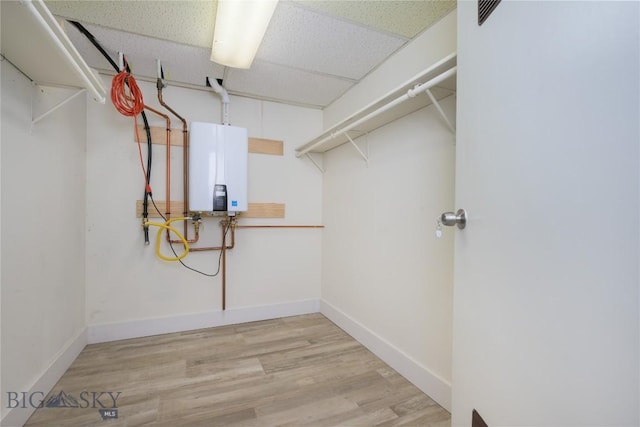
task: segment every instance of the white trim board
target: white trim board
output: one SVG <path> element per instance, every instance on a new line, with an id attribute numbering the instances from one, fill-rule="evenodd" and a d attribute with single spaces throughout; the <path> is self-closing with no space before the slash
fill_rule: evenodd
<path id="1" fill-rule="evenodd" d="M 89 325 L 88 330 L 88 343 L 92 344 L 171 333 L 264 320 L 314 313 L 318 313 L 320 309 L 320 300 L 304 300 L 300 301 L 262 306 L 231 308 L 224 311 L 214 311 L 181 315 L 168 317 L 144 319 L 113 323 Z"/>
<path id="2" fill-rule="evenodd" d="M 428 369 L 381 337 L 328 302 L 322 300 L 320 310 L 322 314 L 350 335 L 398 372 L 445 409 L 451 413 L 451 384 Z"/>
<path id="3" fill-rule="evenodd" d="M 15 390 L 15 392 L 20 392 L 19 397 L 23 397 L 22 391 L 26 391 L 28 396 L 35 392 L 41 392 L 47 394 L 52 390 L 54 386 L 75 360 L 87 344 L 87 328 L 83 328 L 76 336 L 70 339 L 40 376 L 28 390 Z M 25 424 L 36 408 L 32 408 L 27 401 L 26 405 L 21 401 L 16 408 L 8 409 L 5 415 L 0 422 L 1 426 L 21 426 Z M 4 393 L 14 390 L 3 390 Z M 3 404 L 6 403 L 3 395 Z"/>

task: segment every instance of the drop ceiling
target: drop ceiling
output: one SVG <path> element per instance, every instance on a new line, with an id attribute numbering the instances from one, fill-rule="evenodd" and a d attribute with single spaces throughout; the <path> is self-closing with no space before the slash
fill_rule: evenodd
<path id="1" fill-rule="evenodd" d="M 225 87 L 233 94 L 319 108 L 327 106 L 406 44 L 455 8 L 456 1 L 280 1 L 250 70 L 231 69 L 209 61 L 217 3 L 212 1 L 46 1 L 47 5 L 55 16 L 80 21 L 115 59 L 118 51 L 124 52 L 132 66 L 132 72 L 139 79 L 156 79 L 155 59 L 161 59 L 168 84 L 198 87 L 205 87 L 205 77 L 222 79 Z M 111 67 L 93 45 L 70 24 L 65 24 L 66 33 L 90 66 L 101 71 L 112 73 Z"/>

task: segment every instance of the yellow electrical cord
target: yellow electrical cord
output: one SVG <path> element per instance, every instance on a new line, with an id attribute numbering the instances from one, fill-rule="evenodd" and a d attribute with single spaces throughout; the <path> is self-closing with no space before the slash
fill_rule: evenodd
<path id="1" fill-rule="evenodd" d="M 164 223 L 148 222 L 143 223 L 146 226 L 154 226 L 159 228 L 156 239 L 156 255 L 161 259 L 165 261 L 178 261 L 184 258 L 188 255 L 189 251 L 189 246 L 187 241 L 181 233 L 176 229 L 169 225 L 173 222 L 178 221 L 182 221 L 192 219 L 185 217 L 181 217 L 179 218 L 172 218 L 168 220 Z M 174 233 L 181 240 L 184 247 L 184 252 L 180 255 L 176 257 L 168 257 L 162 254 L 160 249 L 161 247 L 162 233 L 164 229 Z"/>

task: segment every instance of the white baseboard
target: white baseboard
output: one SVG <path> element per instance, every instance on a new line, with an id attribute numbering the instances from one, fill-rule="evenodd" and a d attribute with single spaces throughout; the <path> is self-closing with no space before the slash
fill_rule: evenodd
<path id="1" fill-rule="evenodd" d="M 322 300 L 320 310 L 322 314 L 362 344 L 444 408 L 451 413 L 451 384 L 441 378 L 362 324 L 355 320 L 326 301 Z"/>
<path id="2" fill-rule="evenodd" d="M 286 317 L 305 314 L 316 313 L 320 312 L 320 300 L 305 300 L 294 302 L 262 306 L 233 308 L 222 311 L 215 311 L 167 317 L 136 320 L 114 323 L 92 325 L 88 326 L 88 340 L 89 344 L 99 343 L 132 338 L 136 338 L 219 326 Z"/>
<path id="3" fill-rule="evenodd" d="M 17 392 L 20 399 L 23 396 L 22 392 L 26 391 L 27 397 L 36 392 L 48 394 L 78 356 L 87 344 L 87 328 L 84 328 L 81 332 L 71 339 L 66 344 L 54 358 L 54 359 L 30 388 L 27 390 L 3 390 L 4 395 L 10 391 Z M 31 407 L 28 401 L 23 403 L 21 400 L 17 403 L 15 408 L 8 409 L 5 415 L 0 422 L 0 425 L 4 427 L 11 427 L 22 426 L 34 412 L 36 408 Z M 2 401 L 6 403 L 3 396 Z"/>

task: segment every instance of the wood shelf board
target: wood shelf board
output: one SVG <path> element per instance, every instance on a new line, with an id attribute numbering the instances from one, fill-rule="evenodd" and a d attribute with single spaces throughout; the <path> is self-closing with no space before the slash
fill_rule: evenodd
<path id="1" fill-rule="evenodd" d="M 284 154 L 283 141 L 260 138 L 249 137 L 248 144 L 248 152 L 255 154 L 262 154 L 282 156 Z M 153 144 L 166 145 L 166 127 L 156 126 L 150 126 L 150 131 Z M 178 146 L 182 147 L 183 143 L 183 129 L 171 128 L 171 146 Z M 146 144 L 147 140 L 144 125 L 138 125 L 138 133 L 140 138 L 140 142 Z"/>
<path id="2" fill-rule="evenodd" d="M 284 150 L 283 141 L 274 140 L 259 138 L 254 138 L 250 137 L 248 149 L 249 153 L 260 154 L 274 155 L 283 156 Z"/>
<path id="3" fill-rule="evenodd" d="M 249 203 L 249 207 L 248 211 L 239 213 L 239 218 L 285 218 L 285 204 L 281 203 Z"/>
<path id="4" fill-rule="evenodd" d="M 104 103 L 107 91 L 102 82 L 92 71 L 75 48 L 60 25 L 41 0 L 30 2 L 6 1 L 0 1 L 1 15 L 1 21 L 2 55 L 37 84 L 56 86 L 65 86 L 79 88 L 86 88 L 95 100 Z"/>
<path id="5" fill-rule="evenodd" d="M 237 214 L 241 218 L 285 218 L 285 204 L 281 203 L 249 203 L 249 211 Z M 171 217 L 179 217 L 183 216 L 183 208 L 184 204 L 183 201 L 171 201 Z M 143 210 L 143 200 L 136 200 L 136 217 L 141 218 Z M 148 218 L 161 218 L 154 207 L 150 202 L 148 213 Z M 164 200 L 156 200 L 155 203 L 164 216 L 166 212 L 166 204 Z"/>
<path id="6" fill-rule="evenodd" d="M 171 201 L 171 211 L 170 213 L 171 217 L 179 217 L 183 216 L 183 209 L 184 203 L 181 201 Z M 150 218 L 159 218 L 161 217 L 156 210 L 151 201 L 149 201 L 148 216 Z M 143 200 L 136 200 L 136 217 L 142 218 L 143 206 Z M 164 200 L 155 200 L 156 205 L 163 215 L 166 215 L 166 204 Z"/>

